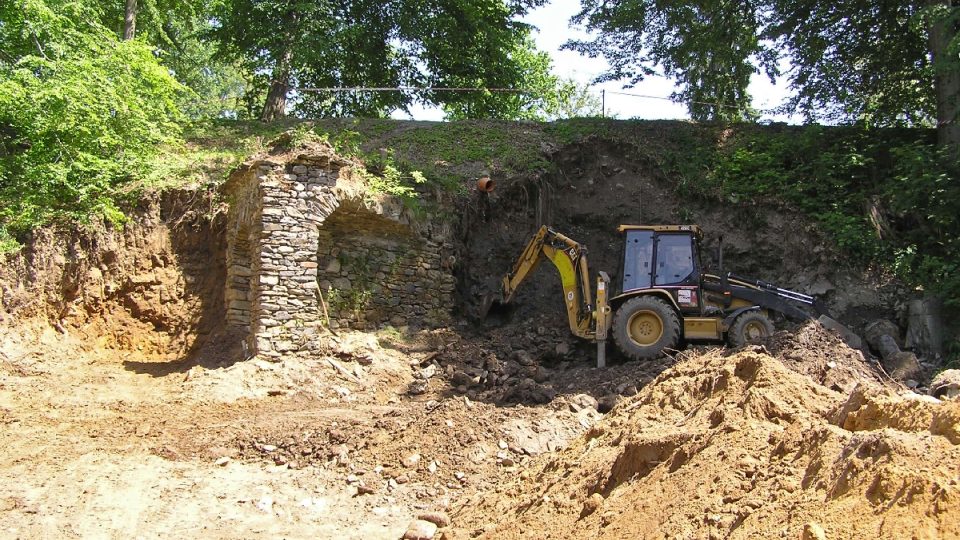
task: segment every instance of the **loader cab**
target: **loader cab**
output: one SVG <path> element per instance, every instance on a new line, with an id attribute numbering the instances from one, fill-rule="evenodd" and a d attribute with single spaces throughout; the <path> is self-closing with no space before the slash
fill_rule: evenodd
<path id="1" fill-rule="evenodd" d="M 669 295 L 676 307 L 684 314 L 698 314 L 701 310 L 701 266 L 699 245 L 703 234 L 698 227 L 693 225 L 661 226 L 641 226 L 621 225 L 620 230 L 624 236 L 624 240 L 619 297 L 627 297 L 643 291 L 655 290 L 664 295 Z"/>

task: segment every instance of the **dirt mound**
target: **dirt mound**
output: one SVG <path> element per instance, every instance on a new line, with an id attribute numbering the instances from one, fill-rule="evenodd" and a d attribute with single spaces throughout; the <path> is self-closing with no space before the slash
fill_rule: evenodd
<path id="1" fill-rule="evenodd" d="M 866 381 L 886 388 L 897 389 L 902 387 L 885 375 L 878 361 L 866 358 L 861 351 L 850 348 L 836 335 L 817 322 L 812 321 L 789 331 L 778 332 L 764 343 L 770 354 L 777 357 L 788 367 L 794 371 L 808 376 L 822 385 L 839 392 L 849 393 L 859 384 Z"/>
<path id="2" fill-rule="evenodd" d="M 536 463 L 517 480 L 494 494 L 466 503 L 454 520 L 462 537 L 481 535 L 488 538 L 659 537 L 708 538 L 799 537 L 806 527 L 809 535 L 822 529 L 829 538 L 878 537 L 948 538 L 960 535 L 955 517 L 960 511 L 960 487 L 957 483 L 960 449 L 956 442 L 960 403 L 902 397 L 868 381 L 846 396 L 787 368 L 781 361 L 762 352 L 742 351 L 728 356 L 715 351 L 688 358 L 662 374 L 634 398 L 623 403 L 570 448 Z M 489 516 L 503 516 L 496 526 L 490 525 Z"/>

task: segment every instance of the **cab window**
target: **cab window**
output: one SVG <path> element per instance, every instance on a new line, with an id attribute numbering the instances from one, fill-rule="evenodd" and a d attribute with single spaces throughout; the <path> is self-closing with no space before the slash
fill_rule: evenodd
<path id="1" fill-rule="evenodd" d="M 688 279 L 695 269 L 693 260 L 692 239 L 689 234 L 661 234 L 657 238 L 657 249 L 655 285 L 667 285 L 681 283 Z"/>
<path id="2" fill-rule="evenodd" d="M 626 240 L 622 288 L 623 291 L 651 287 L 653 254 L 653 231 L 631 230 L 626 232 Z"/>

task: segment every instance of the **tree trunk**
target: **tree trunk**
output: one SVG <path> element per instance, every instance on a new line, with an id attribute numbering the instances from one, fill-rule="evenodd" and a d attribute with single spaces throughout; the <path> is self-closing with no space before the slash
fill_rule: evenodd
<path id="1" fill-rule="evenodd" d="M 290 77 L 293 53 L 294 37 L 297 31 L 299 15 L 291 8 L 285 15 L 283 50 L 279 56 L 273 72 L 270 86 L 261 116 L 261 121 L 267 122 L 285 116 L 287 95 L 289 91 Z"/>
<path id="2" fill-rule="evenodd" d="M 950 57 L 948 50 L 951 40 L 957 36 L 958 31 L 957 24 L 949 22 L 942 17 L 936 17 L 932 22 L 929 35 L 929 44 L 935 72 L 935 88 L 937 104 L 937 120 L 938 144 L 951 148 L 955 155 L 960 154 L 960 64 L 956 57 Z M 947 10 L 956 9 L 957 0 L 928 0 L 929 6 L 943 6 Z"/>
<path id="3" fill-rule="evenodd" d="M 131 40 L 135 38 L 135 33 L 137 10 L 137 0 L 126 0 L 124 23 L 123 30 L 123 40 Z"/>
<path id="4" fill-rule="evenodd" d="M 270 86 L 261 116 L 261 121 L 268 122 L 284 116 L 286 106 L 287 94 L 289 90 L 290 70 L 292 55 L 291 47 L 287 47 L 283 53 L 274 69 Z"/>

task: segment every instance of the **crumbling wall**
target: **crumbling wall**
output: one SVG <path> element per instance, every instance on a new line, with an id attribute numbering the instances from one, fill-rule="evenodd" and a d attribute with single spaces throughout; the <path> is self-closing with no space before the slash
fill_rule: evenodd
<path id="1" fill-rule="evenodd" d="M 226 302 L 228 324 L 244 332 L 247 353 L 271 357 L 316 349 L 320 344 L 320 327 L 363 327 L 375 323 L 439 325 L 449 319 L 455 281 L 449 272 L 441 271 L 443 256 L 440 243 L 421 234 L 401 200 L 386 196 L 374 196 L 351 175 L 350 163 L 336 156 L 328 148 L 312 153 L 250 162 L 236 171 L 225 188 L 232 198 L 228 227 Z"/>
<path id="2" fill-rule="evenodd" d="M 397 326 L 418 323 L 430 326 L 438 326 L 449 321 L 455 283 L 453 276 L 446 271 L 441 244 L 420 238 L 411 229 L 376 215 L 347 210 L 342 206 L 326 222 L 321 232 L 318 254 L 320 289 L 326 300 L 331 327 L 367 328 L 373 325 L 387 323 Z"/>

